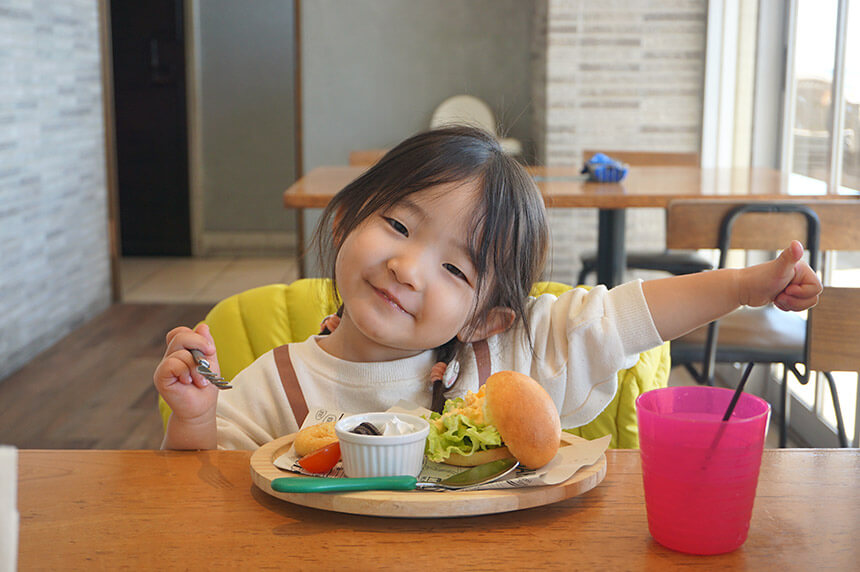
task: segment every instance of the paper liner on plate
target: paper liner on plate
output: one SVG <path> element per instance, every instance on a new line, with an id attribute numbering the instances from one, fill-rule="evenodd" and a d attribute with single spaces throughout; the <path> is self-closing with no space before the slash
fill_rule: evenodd
<path id="1" fill-rule="evenodd" d="M 609 445 L 611 437 L 608 435 L 591 441 L 577 440 L 572 443 L 563 443 L 555 457 L 545 466 L 536 470 L 532 470 L 520 467 L 512 477 L 506 480 L 487 483 L 462 489 L 463 491 L 501 489 L 554 485 L 567 481 L 581 468 L 592 465 L 599 460 Z M 273 464 L 280 469 L 305 475 L 332 478 L 346 477 L 340 462 L 330 471 L 324 474 L 308 473 L 297 464 L 299 457 L 291 446 L 287 452 L 274 459 Z M 436 483 L 464 470 L 466 468 L 432 462 L 425 459 L 424 466 L 418 478 L 420 482 Z M 341 412 L 316 408 L 309 413 L 303 427 L 342 418 L 345 414 Z M 430 411 L 405 402 L 401 402 L 387 411 L 407 413 L 414 415 L 429 417 Z"/>

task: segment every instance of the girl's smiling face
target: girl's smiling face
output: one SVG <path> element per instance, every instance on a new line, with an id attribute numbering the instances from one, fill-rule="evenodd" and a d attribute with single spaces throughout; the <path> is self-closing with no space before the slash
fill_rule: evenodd
<path id="1" fill-rule="evenodd" d="M 323 348 L 338 357 L 352 361 L 386 361 L 410 356 L 441 345 L 463 332 L 476 306 L 477 271 L 471 258 L 468 243 L 478 203 L 478 188 L 474 181 L 436 186 L 412 194 L 389 208 L 372 215 L 346 236 L 338 252 L 335 269 L 338 289 L 344 303 L 344 313 L 340 324 L 333 334 L 321 341 Z"/>

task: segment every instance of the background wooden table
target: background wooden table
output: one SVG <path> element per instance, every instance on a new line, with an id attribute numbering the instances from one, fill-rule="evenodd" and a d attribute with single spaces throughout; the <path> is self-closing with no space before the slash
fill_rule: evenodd
<path id="1" fill-rule="evenodd" d="M 708 169 L 686 166 L 639 166 L 632 168 L 624 181 L 617 183 L 601 183 L 586 181 L 575 167 L 548 167 L 528 166 L 527 170 L 535 179 L 548 208 L 563 207 L 579 208 L 584 207 L 607 209 L 643 207 L 666 207 L 670 201 L 679 198 L 717 198 L 761 200 L 804 198 L 818 200 L 837 199 L 840 195 L 803 194 L 791 195 L 787 177 L 776 170 L 768 168 L 744 168 Z M 286 208 L 324 208 L 335 194 L 365 171 L 367 167 L 345 166 L 322 166 L 312 170 L 289 187 L 283 194 L 283 203 Z"/>
<path id="2" fill-rule="evenodd" d="M 766 450 L 749 539 L 741 549 L 726 555 L 699 557 L 672 552 L 655 543 L 648 534 L 637 450 L 607 451 L 608 471 L 605 481 L 584 495 L 544 507 L 495 515 L 450 519 L 394 519 L 348 515 L 295 506 L 269 496 L 251 484 L 248 452 L 64 451 L 20 451 L 19 508 L 21 515 L 19 566 L 21 570 L 82 568 L 235 569 L 285 568 L 294 569 L 524 569 L 663 570 L 672 565 L 710 569 L 733 568 L 801 570 L 820 569 L 856 569 L 860 551 L 857 535 L 860 530 L 860 450 Z"/>
<path id="3" fill-rule="evenodd" d="M 575 167 L 545 167 L 531 166 L 526 169 L 532 174 L 548 208 L 599 208 L 598 235 L 598 283 L 613 286 L 623 281 L 625 266 L 625 213 L 628 208 L 665 208 L 674 199 L 720 199 L 760 201 L 791 200 L 815 201 L 854 198 L 859 195 L 808 194 L 790 187 L 788 176 L 771 168 L 741 168 L 707 169 L 690 166 L 633 166 L 624 181 L 617 183 L 586 182 Z M 335 194 L 364 171 L 367 167 L 349 166 L 326 166 L 313 169 L 287 189 L 283 195 L 283 206 L 299 211 L 299 253 L 304 251 L 304 227 L 303 208 L 324 208 Z"/>

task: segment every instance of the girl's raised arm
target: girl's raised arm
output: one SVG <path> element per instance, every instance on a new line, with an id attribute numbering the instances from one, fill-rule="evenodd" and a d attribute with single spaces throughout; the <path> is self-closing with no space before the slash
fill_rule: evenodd
<path id="1" fill-rule="evenodd" d="M 724 269 L 643 282 L 643 291 L 658 332 L 664 340 L 671 340 L 716 319 L 744 305 L 761 306 L 771 302 L 783 310 L 800 311 L 814 306 L 822 289 L 821 281 L 802 258 L 803 246 L 795 240 L 777 258 L 769 262 L 740 269 Z"/>

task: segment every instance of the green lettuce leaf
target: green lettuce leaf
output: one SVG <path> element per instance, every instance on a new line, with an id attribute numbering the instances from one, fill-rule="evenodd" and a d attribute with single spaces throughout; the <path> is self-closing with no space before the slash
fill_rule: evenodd
<path id="1" fill-rule="evenodd" d="M 467 456 L 476 452 L 501 446 L 501 438 L 495 427 L 491 425 L 478 425 L 463 414 L 455 414 L 444 417 L 444 413 L 461 405 L 463 401 L 460 397 L 447 402 L 442 415 L 435 412 L 430 415 L 430 429 L 425 448 L 425 454 L 429 460 L 436 462 L 443 462 L 454 452 Z M 442 429 L 436 427 L 440 417 L 442 421 Z"/>

